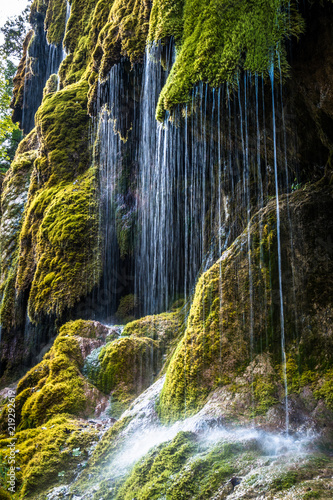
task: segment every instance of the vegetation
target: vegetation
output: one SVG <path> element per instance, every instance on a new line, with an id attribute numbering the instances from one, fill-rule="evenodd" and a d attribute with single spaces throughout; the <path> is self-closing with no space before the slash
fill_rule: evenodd
<path id="1" fill-rule="evenodd" d="M 16 60 L 21 58 L 23 49 L 23 42 L 26 35 L 28 18 L 30 10 L 28 5 L 25 10 L 19 15 L 8 19 L 0 29 L 4 41 L 0 49 L 0 172 L 5 172 L 9 167 L 14 158 L 15 152 L 22 137 L 18 124 L 12 123 L 11 116 L 10 104 L 12 99 L 13 89 L 13 78 L 17 69 L 17 64 Z"/>
<path id="2" fill-rule="evenodd" d="M 159 409 L 162 419 L 167 422 L 193 414 L 201 408 L 210 392 L 241 375 L 245 378 L 239 386 L 234 386 L 233 391 L 249 393 L 248 384 L 252 384 L 254 397 L 254 414 L 265 413 L 276 401 L 278 386 L 283 380 L 281 345 L 275 341 L 281 337 L 279 318 L 279 304 L 271 290 L 278 290 L 278 278 L 275 206 L 275 201 L 267 204 L 266 208 L 253 219 L 248 229 L 240 236 L 214 265 L 199 278 L 193 300 L 184 337 L 179 343 L 167 369 L 165 385 L 161 394 Z M 311 329 L 304 328 L 300 323 L 295 323 L 294 303 L 290 297 L 284 308 L 286 349 L 288 357 L 287 374 L 289 391 L 297 392 L 302 385 L 310 385 L 315 381 L 315 397 L 324 397 L 329 405 L 331 400 L 332 385 L 329 381 L 329 370 L 332 358 L 332 340 L 326 336 L 326 312 L 310 318 Z M 296 191 L 289 201 L 290 218 L 297 217 L 298 226 L 312 253 L 316 245 L 316 235 L 308 225 L 308 208 L 324 202 L 323 194 L 320 203 L 313 187 L 302 192 Z M 309 298 L 318 293 L 322 303 L 326 295 L 324 290 L 330 286 L 323 271 L 317 268 L 315 272 L 316 293 L 308 281 L 308 290 L 298 296 L 298 304 L 306 309 Z M 255 369 L 251 362 L 259 353 L 266 353 L 272 356 L 272 364 L 279 367 L 270 371 L 266 360 L 261 376 L 248 374 Z M 284 260 L 283 277 L 289 274 L 290 262 L 285 245 L 289 244 L 287 223 L 282 225 L 282 253 Z M 256 292 L 252 307 L 250 296 L 251 290 L 247 247 L 244 243 L 250 230 L 252 271 L 251 280 Z M 294 286 L 305 279 L 304 273 L 294 273 Z M 282 199 L 280 208 L 283 221 L 285 216 L 286 205 Z M 314 368 L 320 365 L 321 379 L 314 376 Z M 302 205 L 301 199 L 306 199 L 307 208 L 295 210 Z M 295 327 L 299 331 L 300 338 L 295 339 Z M 292 289 L 284 291 L 286 298 Z M 296 364 L 295 355 L 299 358 Z"/>
<path id="3" fill-rule="evenodd" d="M 49 420 L 41 427 L 21 431 L 16 434 L 16 449 L 20 451 L 16 456 L 16 464 L 19 469 L 16 473 L 16 485 L 20 498 L 34 498 L 39 493 L 46 490 L 51 486 L 66 483 L 72 479 L 77 469 L 78 464 L 87 459 L 89 447 L 97 440 L 97 432 L 92 426 L 81 420 L 71 418 L 65 415 L 59 415 Z M 3 438 L 0 442 L 0 452 L 4 462 L 9 453 L 8 445 L 11 440 Z"/>
<path id="4" fill-rule="evenodd" d="M 253 425 L 276 430 L 284 426 L 285 381 L 288 387 L 292 429 L 302 429 L 303 417 L 323 432 L 323 447 L 331 444 L 333 399 L 332 279 L 331 236 L 333 219 L 331 157 L 326 165 L 323 159 L 315 171 L 330 172 L 317 183 L 294 182 L 288 195 L 280 195 L 280 220 L 277 216 L 276 199 L 263 200 L 263 208 L 253 216 L 246 228 L 211 266 L 207 266 L 198 279 L 189 310 L 178 301 L 170 311 L 137 319 L 141 298 L 133 293 L 134 285 L 126 284 L 113 320 L 125 324 L 124 330 L 77 318 L 91 298 L 96 300 L 103 277 L 102 197 L 99 186 L 99 165 L 93 162 L 91 133 L 94 102 L 112 66 L 126 59 L 127 95 L 133 94 L 124 113 L 128 136 L 118 130 L 125 153 L 114 188 L 120 199 L 114 204 L 117 250 L 127 272 L 134 263 L 136 238 L 139 234 L 136 207 L 145 204 L 138 191 L 137 133 L 132 156 L 126 148 L 140 108 L 141 72 L 140 66 L 148 43 L 176 44 L 175 62 L 158 103 L 157 116 L 162 122 L 166 112 L 188 103 L 193 88 L 202 81 L 214 89 L 226 81 L 228 93 L 237 87 L 242 72 L 284 79 L 289 73 L 285 41 L 302 33 L 305 25 L 294 1 L 272 0 L 230 2 L 226 0 L 71 0 L 71 16 L 65 31 L 66 0 L 34 0 L 31 9 L 35 29 L 25 38 L 22 57 L 15 80 L 14 106 L 22 109 L 24 84 L 32 60 L 41 62 L 31 54 L 40 28 L 47 29 L 47 43 L 65 46 L 67 54 L 57 75 L 50 75 L 43 91 L 43 101 L 36 114 L 36 128 L 21 141 L 14 155 L 14 133 L 19 128 L 11 123 L 8 112 L 13 68 L 5 53 L 0 64 L 0 138 L 3 170 L 12 162 L 2 182 L 0 246 L 1 262 L 0 300 L 1 346 L 22 340 L 22 357 L 30 355 L 24 324 L 32 328 L 38 342 L 48 341 L 54 328 L 58 334 L 45 356 L 19 380 L 15 399 L 16 423 L 18 498 L 46 498 L 47 489 L 75 481 L 79 465 L 86 470 L 73 487 L 85 491 L 92 477 L 99 479 L 92 494 L 96 500 L 113 497 L 119 500 L 225 498 L 244 477 L 251 497 L 272 492 L 281 497 L 289 490 L 299 498 L 320 498 L 323 491 L 317 477 L 331 478 L 331 461 L 310 465 L 284 467 L 285 454 L 280 452 L 277 473 L 264 475 L 274 460 L 255 438 L 227 444 L 216 437 L 214 424 Z M 149 422 L 168 424 L 195 414 L 208 402 L 209 428 L 206 434 L 170 431 L 169 439 L 153 448 L 121 478 L 110 480 L 110 467 L 128 433 L 143 419 L 148 422 L 145 408 L 130 404 L 165 374 L 163 390 L 149 401 Z M 245 175 L 240 157 L 250 148 L 257 149 L 258 164 L 261 160 L 258 144 L 265 134 L 265 163 L 253 166 L 274 193 L 272 136 L 257 125 L 255 141 L 239 147 L 239 155 L 229 169 L 234 171 L 221 180 L 227 220 L 230 195 L 228 185 Z M 8 453 L 8 399 L 3 391 L 0 398 L 0 498 L 9 498 L 3 487 Z M 222 207 L 207 195 L 207 213 L 203 214 L 204 247 L 213 246 L 209 258 L 217 252 L 214 238 L 228 222 L 210 216 Z M 87 419 L 97 415 L 96 408 L 110 402 L 109 416 L 119 420 L 102 436 Z M 316 81 L 312 105 L 330 130 L 333 114 L 325 116 L 324 105 L 329 91 Z M 239 130 L 232 137 L 234 122 L 230 120 L 229 139 L 212 122 L 204 153 L 208 157 L 216 141 L 237 142 Z M 5 51 L 22 39 L 24 18 L 5 24 Z M 263 98 L 252 113 L 272 122 L 271 87 L 267 98 L 263 84 Z M 182 200 L 192 190 L 182 173 L 170 170 Z M 250 214 L 252 196 L 257 196 L 260 182 L 249 177 L 249 193 L 243 193 Z M 208 193 L 215 181 L 218 165 L 212 163 L 211 171 L 201 175 Z M 179 242 L 186 238 L 192 215 L 184 226 L 181 213 Z M 307 92 L 308 83 L 299 78 L 297 95 Z M 278 173 L 279 181 L 289 173 L 288 160 Z M 186 143 L 186 154 L 196 147 L 196 136 Z M 260 479 L 250 473 L 255 465 L 260 471 Z M 248 125 L 241 115 L 241 136 Z M 280 294 L 284 297 L 282 331 Z M 279 276 L 279 249 L 284 267 Z M 276 95 L 280 103 L 285 98 L 278 88 Z M 131 202 L 123 202 L 127 192 Z"/>
<path id="5" fill-rule="evenodd" d="M 0 172 L 6 172 L 14 158 L 15 152 L 21 139 L 21 133 L 17 124 L 14 124 L 11 119 L 11 115 L 10 104 L 12 96 L 13 84 L 12 80 L 16 69 L 12 62 L 7 58 L 4 52 L 0 52 Z"/>
<path id="6" fill-rule="evenodd" d="M 34 150 L 17 154 L 15 159 L 3 182 L 1 200 L 1 209 L 4 218 L 1 227 L 0 241 L 2 269 L 0 287 L 1 304 L 0 311 L 1 324 L 4 328 L 8 328 L 16 324 L 21 319 L 16 317 L 15 304 L 15 282 L 18 262 L 19 242 L 19 237 L 22 224 L 23 213 L 27 199 L 27 193 L 31 174 L 34 162 L 37 156 L 37 152 Z M 21 144 L 20 150 L 24 150 L 24 145 Z"/>

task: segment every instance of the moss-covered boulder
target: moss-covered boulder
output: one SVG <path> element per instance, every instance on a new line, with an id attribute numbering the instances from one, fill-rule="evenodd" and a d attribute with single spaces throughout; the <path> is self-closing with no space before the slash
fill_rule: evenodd
<path id="1" fill-rule="evenodd" d="M 277 232 L 276 205 L 274 200 L 253 218 L 248 228 L 198 281 L 184 337 L 179 344 L 167 370 L 166 380 L 160 399 L 160 413 L 165 422 L 196 412 L 204 403 L 209 393 L 218 387 L 230 384 L 229 390 L 236 392 L 237 376 L 244 373 L 256 355 L 266 352 L 271 357 L 270 363 L 274 370 L 259 370 L 258 377 L 252 369 L 245 390 L 251 402 L 251 385 L 253 391 L 255 412 L 266 412 L 277 400 L 284 401 L 283 381 L 286 377 L 291 394 L 310 383 L 315 397 L 325 399 L 326 405 L 330 407 L 329 370 L 332 362 L 333 344 L 332 329 L 330 323 L 332 316 L 332 256 L 330 248 L 331 217 L 332 209 L 332 188 L 324 183 L 314 186 L 310 186 L 280 200 L 281 231 L 282 286 L 284 323 L 281 329 L 281 313 Z M 282 365 L 284 351 L 287 357 L 286 373 Z"/>
<path id="2" fill-rule="evenodd" d="M 143 338 L 144 337 L 152 339 L 158 342 L 160 354 L 165 362 L 167 364 L 172 354 L 183 331 L 185 318 L 184 315 L 184 310 L 176 304 L 175 308 L 168 312 L 144 317 L 138 320 L 133 321 L 126 324 L 122 334 L 125 338 L 127 336 Z"/>
<path id="3" fill-rule="evenodd" d="M 108 344 L 97 351 L 98 360 L 87 358 L 85 372 L 93 383 L 103 392 L 111 395 L 111 403 L 110 414 L 117 419 L 132 400 L 152 384 L 160 369 L 162 364 L 161 354 L 159 348 L 158 342 L 148 338 L 125 337 L 114 341 Z"/>
<path id="4" fill-rule="evenodd" d="M 75 475 L 79 464 L 87 460 L 91 446 L 98 440 L 97 431 L 93 426 L 82 420 L 63 415 L 50 419 L 41 427 L 20 431 L 15 434 L 15 448 L 16 486 L 17 498 L 33 498 L 49 489 L 53 485 L 67 484 Z M 12 439 L 0 439 L 0 453 L 3 463 L 9 462 Z M 7 487 L 2 477 L 3 487 Z"/>

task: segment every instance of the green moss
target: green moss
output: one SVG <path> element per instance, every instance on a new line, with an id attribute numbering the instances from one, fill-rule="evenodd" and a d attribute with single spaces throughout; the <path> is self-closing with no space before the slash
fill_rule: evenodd
<path id="1" fill-rule="evenodd" d="M 315 398 L 319 400 L 320 399 L 324 401 L 328 408 L 333 409 L 333 369 L 325 369 L 325 366 L 318 365 L 316 371 L 308 370 L 306 364 L 303 366 L 299 366 L 293 356 L 290 353 L 287 357 L 286 368 L 288 391 L 290 393 L 298 393 L 306 386 L 311 389 Z M 284 371 L 282 365 L 280 368 L 280 373 L 281 381 L 283 381 Z"/>
<path id="2" fill-rule="evenodd" d="M 145 51 L 145 47 L 149 28 L 148 24 L 150 12 L 150 7 L 148 2 L 143 2 L 139 0 L 114 0 L 108 19 L 108 21 L 100 32 L 98 44 L 95 50 L 94 56 L 95 60 L 95 66 L 99 68 L 100 77 L 104 79 L 114 64 L 120 61 L 121 56 L 126 56 L 133 62 L 142 58 Z"/>
<path id="3" fill-rule="evenodd" d="M 88 383 L 81 374 L 83 362 L 79 341 L 81 335 L 87 338 L 93 338 L 98 334 L 98 330 L 91 321 L 78 320 L 64 325 L 61 329 L 51 349 L 44 357 L 41 363 L 30 370 L 20 381 L 17 387 L 17 395 L 15 400 L 17 425 L 20 430 L 41 425 L 51 418 L 61 414 L 69 414 L 77 416 L 89 416 L 93 414 L 96 403 L 101 396 L 98 390 Z M 7 413 L 5 408 L 1 417 L 1 423 L 4 428 Z"/>
<path id="4" fill-rule="evenodd" d="M 321 498 L 321 493 L 318 491 L 308 491 L 310 492 L 306 492 L 303 496 L 303 500 L 310 499 Z"/>
<path id="5" fill-rule="evenodd" d="M 46 178 L 47 182 L 49 186 L 69 180 L 73 180 L 77 175 L 84 172 L 89 164 L 90 156 L 89 148 L 87 148 L 89 128 L 89 118 L 87 114 L 87 98 L 88 86 L 86 82 L 80 82 L 52 95 L 46 95 L 36 115 L 36 125 L 38 134 L 41 140 L 41 149 L 43 154 L 48 153 L 47 164 L 48 170 L 42 172 Z"/>
<path id="6" fill-rule="evenodd" d="M 137 296 L 133 294 L 129 294 L 121 298 L 116 314 L 116 319 L 122 323 L 122 324 L 127 323 L 134 320 L 138 310 L 139 302 Z"/>
<path id="7" fill-rule="evenodd" d="M 230 289 L 229 301 L 226 290 L 224 297 L 223 323 L 220 323 L 221 319 L 219 291 L 220 275 L 220 263 L 217 263 L 199 278 L 194 298 L 189 315 L 185 335 L 178 345 L 168 368 L 164 387 L 161 395 L 160 406 L 162 420 L 173 420 L 191 413 L 195 412 L 213 388 L 216 381 L 222 376 L 234 372 L 240 362 L 249 358 L 248 345 L 236 311 L 236 301 L 232 301 L 233 286 L 230 282 Z M 228 331 L 223 334 L 221 328 L 228 326 Z M 223 262 L 223 271 L 228 269 L 227 265 Z M 223 282 L 227 282 L 226 274 L 223 274 Z M 234 251 L 229 262 L 235 257 Z M 227 368 L 223 369 L 222 359 Z M 237 343 L 237 352 L 233 349 Z M 237 243 L 233 249 L 236 251 Z"/>
<path id="8" fill-rule="evenodd" d="M 112 395 L 111 404 L 111 411 L 113 416 L 113 408 L 117 417 L 122 412 L 126 405 L 147 388 L 151 385 L 161 366 L 161 358 L 158 343 L 148 338 L 140 338 L 128 337 L 118 339 L 104 347 L 101 351 L 99 357 L 100 369 L 93 381 L 97 387 L 105 393 Z"/>
<path id="9" fill-rule="evenodd" d="M 96 44 L 96 39 L 92 27 L 96 24 L 100 27 L 99 21 L 105 21 L 104 16 L 96 12 L 103 5 L 96 0 L 73 0 L 71 4 L 71 15 L 68 22 L 65 37 L 63 42 L 69 55 L 65 59 L 62 64 L 59 72 L 62 86 L 66 86 L 79 81 L 84 76 L 88 69 L 91 56 Z M 89 73 L 87 73 L 85 78 L 89 78 Z M 97 18 L 94 22 L 95 14 Z"/>
<path id="10" fill-rule="evenodd" d="M 324 400 L 329 408 L 333 409 L 333 369 L 330 369 L 325 372 L 323 379 L 319 381 L 319 387 L 316 389 L 314 393 L 315 397 L 324 399 Z"/>
<path id="11" fill-rule="evenodd" d="M 176 311 L 164 313 L 144 317 L 126 324 L 122 334 L 124 336 L 147 337 L 156 340 L 162 341 L 166 344 L 177 337 L 180 331 L 183 319 L 181 310 L 177 309 Z"/>
<path id="12" fill-rule="evenodd" d="M 109 464 L 113 454 L 118 452 L 120 447 L 121 441 L 122 440 L 121 435 L 122 432 L 130 422 L 132 417 L 127 416 L 122 418 L 115 423 L 104 435 L 102 440 L 98 443 L 88 464 L 87 475 L 97 470 L 101 471 L 108 464 Z M 83 478 L 83 486 L 84 484 L 87 478 Z"/>
<path id="13" fill-rule="evenodd" d="M 18 258 L 19 236 L 22 224 L 23 211 L 27 200 L 27 194 L 32 168 L 37 155 L 37 151 L 31 151 L 27 152 L 18 152 L 3 182 L 1 198 L 1 205 L 2 219 L 0 235 L 1 268 L 0 295 L 1 302 L 0 309 L 0 320 L 3 328 L 8 330 L 12 327 L 20 323 L 22 319 L 16 306 L 15 299 L 15 283 L 18 264 Z M 21 151 L 24 151 L 24 143 L 21 147 Z"/>
<path id="14" fill-rule="evenodd" d="M 127 336 L 152 339 L 158 342 L 159 355 L 163 361 L 164 365 L 161 373 L 165 372 L 167 367 L 179 341 L 184 332 L 184 310 L 179 306 L 170 312 L 162 313 L 157 315 L 147 316 L 131 322 L 127 323 L 122 333 L 123 338 Z"/>
<path id="15" fill-rule="evenodd" d="M 44 88 L 43 93 L 43 97 L 44 97 L 48 94 L 54 94 L 58 89 L 58 77 L 56 74 L 52 74 L 47 81 Z"/>
<path id="16" fill-rule="evenodd" d="M 47 37 L 48 43 L 52 44 L 57 45 L 61 44 L 64 36 L 65 31 L 65 27 L 66 13 L 67 4 L 66 0 L 49 0 L 45 18 L 45 27 L 47 31 Z"/>
<path id="17" fill-rule="evenodd" d="M 134 468 L 129 477 L 117 493 L 116 500 L 128 500 L 135 498 L 142 500 L 165 498 L 177 500 L 182 499 L 199 499 L 203 500 L 211 497 L 233 472 L 234 468 L 230 464 L 230 459 L 239 453 L 238 447 L 227 445 L 219 445 L 211 449 L 207 449 L 197 441 L 195 436 L 188 432 L 180 432 L 171 442 L 163 444 L 153 450 L 140 462 Z"/>
<path id="18" fill-rule="evenodd" d="M 179 309 L 170 313 L 166 313 L 154 316 L 148 316 L 127 324 L 124 329 L 122 337 L 109 343 L 104 347 L 95 349 L 86 360 L 83 371 L 98 388 L 105 393 L 110 394 L 111 412 L 112 416 L 119 417 L 131 401 L 153 383 L 164 363 L 168 352 L 172 349 L 181 329 L 182 319 Z M 123 306 L 127 308 L 127 296 Z M 132 300 L 130 296 L 130 301 L 133 306 Z"/>
<path id="19" fill-rule="evenodd" d="M 77 320 L 73 321 L 70 321 L 66 323 L 61 327 L 60 332 L 62 336 L 77 336 L 90 339 L 102 338 L 104 333 L 105 327 L 100 323 L 94 321 L 88 320 Z"/>
<path id="20" fill-rule="evenodd" d="M 210 0 L 207 4 L 198 0 L 186 0 L 184 7 L 184 33 L 181 47 L 167 82 L 160 95 L 157 111 L 157 118 L 163 121 L 165 110 L 171 110 L 175 105 L 189 101 L 192 87 L 201 81 L 206 82 L 215 87 L 226 81 L 236 85 L 240 70 L 244 69 L 254 73 L 261 73 L 267 75 L 272 63 L 276 66 L 280 65 L 284 73 L 288 73 L 288 65 L 283 43 L 285 38 L 294 35 L 298 36 L 304 30 L 304 24 L 294 5 L 289 9 L 289 2 L 285 0 L 266 0 L 260 3 L 249 0 L 239 3 L 232 4 L 226 0 Z"/>
<path id="21" fill-rule="evenodd" d="M 283 382 L 283 371 L 279 374 L 282 359 L 281 346 L 279 279 L 277 259 L 276 208 L 274 199 L 253 218 L 249 226 L 250 238 L 246 229 L 214 265 L 199 278 L 187 322 L 185 334 L 179 343 L 167 369 L 165 383 L 160 397 L 159 412 L 163 421 L 169 422 L 195 413 L 205 402 L 208 395 L 227 380 L 235 381 L 234 393 L 248 391 L 249 384 L 254 384 L 254 415 L 262 415 L 277 402 Z M 319 391 L 319 382 L 315 375 L 316 370 L 322 377 L 330 366 L 331 340 L 327 333 L 329 329 L 327 312 L 313 304 L 318 304 L 330 285 L 320 266 L 316 267 L 315 276 L 300 271 L 293 274 L 293 286 L 290 285 L 290 241 L 289 216 L 295 223 L 302 236 L 297 244 L 297 254 L 300 263 L 305 255 L 316 255 L 317 223 L 310 227 L 307 213 L 318 213 L 317 204 L 323 203 L 322 210 L 329 206 L 329 190 L 325 193 L 315 189 L 297 192 L 290 196 L 288 208 L 283 196 L 280 200 L 281 230 L 281 248 L 283 263 L 282 277 L 284 298 L 285 340 L 287 355 L 288 393 L 297 392 L 307 384 L 330 405 L 330 384 L 328 378 Z M 277 367 L 276 373 L 262 372 L 252 378 L 246 371 L 256 356 L 263 353 L 268 354 L 271 360 L 270 365 Z M 295 302 L 299 310 L 308 311 L 306 321 L 295 313 Z M 304 292 L 305 284 L 309 280 L 319 284 L 315 293 L 312 285 Z M 235 375 L 247 380 L 246 385 L 240 388 Z M 248 239 L 251 243 L 251 274 L 249 268 Z M 327 303 L 327 310 L 331 312 L 331 305 Z M 298 290 L 296 300 L 293 290 Z"/>
<path id="22" fill-rule="evenodd" d="M 291 487 L 297 483 L 298 475 L 296 471 L 289 471 L 272 481 L 272 487 L 278 491 L 280 491 L 291 488 Z"/>
<path id="23" fill-rule="evenodd" d="M 81 82 L 55 94 L 46 95 L 36 115 L 37 130 L 41 140 L 41 154 L 36 161 L 29 192 L 29 199 L 20 238 L 20 253 L 16 286 L 21 293 L 31 286 L 29 301 L 29 314 L 32 321 L 37 321 L 40 314 L 53 314 L 61 316 L 66 309 L 70 308 L 89 292 L 99 282 L 101 271 L 98 201 L 96 175 L 96 168 L 90 167 L 89 136 L 89 121 L 86 108 L 88 87 L 86 83 Z"/>
<path id="24" fill-rule="evenodd" d="M 69 482 L 77 470 L 77 464 L 88 458 L 88 450 L 97 438 L 97 431 L 84 421 L 71 419 L 67 416 L 58 416 L 46 422 L 43 427 L 16 432 L 16 448 L 19 452 L 16 456 L 16 467 L 20 467 L 20 471 L 16 473 L 17 489 L 20 489 L 19 498 L 34 498 L 39 493 L 48 489 L 53 486 Z M 0 443 L 1 454 L 5 460 L 9 451 L 7 447 L 11 440 L 3 439 Z M 74 449 L 79 452 L 73 453 Z M 63 475 L 59 474 L 64 471 Z"/>
<path id="25" fill-rule="evenodd" d="M 277 386 L 273 383 L 272 377 L 269 377 L 265 376 L 255 376 L 253 383 L 253 390 L 255 401 L 255 408 L 254 413 L 255 415 L 266 414 L 267 411 L 278 402 L 277 396 Z"/>
<path id="26" fill-rule="evenodd" d="M 174 37 L 176 41 L 180 41 L 183 33 L 183 18 L 184 0 L 154 0 L 149 25 L 149 40 L 157 42 L 165 39 L 169 37 Z"/>

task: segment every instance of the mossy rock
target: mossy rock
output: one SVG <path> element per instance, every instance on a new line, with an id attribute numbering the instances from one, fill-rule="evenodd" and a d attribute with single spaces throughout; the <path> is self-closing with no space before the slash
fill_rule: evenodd
<path id="1" fill-rule="evenodd" d="M 124 337 L 107 344 L 107 345 L 98 351 L 98 365 L 89 371 L 92 382 L 103 392 L 111 395 L 111 412 L 112 416 L 118 417 L 133 399 L 151 385 L 158 374 L 162 364 L 162 358 L 158 342 L 148 338 Z"/>
<path id="2" fill-rule="evenodd" d="M 167 370 L 166 379 L 161 396 L 159 409 L 162 420 L 169 421 L 194 413 L 203 405 L 210 392 L 243 374 L 256 355 L 265 352 L 272 358 L 273 372 L 251 380 L 256 400 L 254 413 L 264 413 L 279 400 L 283 401 L 283 393 L 277 389 L 283 380 L 280 319 L 279 276 L 277 245 L 276 205 L 273 201 L 253 218 L 249 227 L 251 249 L 249 258 L 247 230 L 241 235 L 212 267 L 199 278 L 188 320 L 185 335 L 179 343 Z M 328 241 L 330 228 L 327 224 L 326 214 L 332 210 L 331 198 L 333 189 L 322 183 L 291 195 L 288 200 L 284 198 L 280 199 L 281 233 L 282 282 L 284 297 L 284 337 L 287 359 L 294 360 L 287 365 L 287 379 L 289 392 L 298 392 L 302 384 L 309 385 L 318 399 L 322 398 L 331 406 L 331 386 L 329 382 L 329 370 L 332 362 L 333 340 L 329 324 L 332 313 L 331 293 L 333 288 L 330 272 L 322 267 L 323 257 L 328 268 L 332 268 L 332 259 L 318 239 L 318 227 L 321 232 L 323 241 Z M 290 246 L 290 223 L 293 229 L 294 247 Z M 297 271 L 294 267 L 294 251 L 297 255 Z M 314 377 L 314 371 L 320 372 L 322 378 Z M 311 255 L 311 267 L 307 264 Z"/>
<path id="3" fill-rule="evenodd" d="M 83 82 L 56 93 L 46 95 L 36 117 L 37 131 L 41 141 L 41 153 L 35 164 L 29 191 L 29 197 L 20 238 L 20 251 L 16 284 L 17 290 L 22 293 L 31 287 L 28 307 L 31 320 L 36 322 L 41 314 L 60 316 L 87 295 L 99 281 L 101 274 L 101 252 L 99 235 L 99 220 L 96 169 L 90 166 L 89 138 L 89 118 L 87 114 L 87 84 Z"/>
<path id="4" fill-rule="evenodd" d="M 127 323 L 122 333 L 122 336 L 146 337 L 158 341 L 165 347 L 169 346 L 171 342 L 177 338 L 181 332 L 181 329 L 184 318 L 183 319 L 182 309 L 179 308 L 173 311 L 144 317 L 134 321 Z"/>
<path id="5" fill-rule="evenodd" d="M 142 500 L 147 500 L 152 498 L 189 499 L 202 499 L 211 498 L 226 481 L 231 478 L 235 469 L 234 462 L 241 456 L 242 447 L 238 445 L 220 444 L 210 447 L 199 441 L 196 435 L 189 432 L 179 432 L 173 439 L 154 448 L 141 460 L 136 464 L 122 485 L 117 488 L 115 498 L 119 500 L 128 500 L 135 498 Z M 107 498 L 110 493 L 107 480 L 100 484 L 100 488 L 97 494 L 101 498 Z"/>
<path id="6" fill-rule="evenodd" d="M 129 403 L 154 382 L 171 351 L 175 348 L 175 344 L 181 333 L 183 319 L 180 309 L 171 312 L 142 318 L 129 323 L 125 327 L 120 338 L 107 343 L 107 345 L 99 347 L 93 351 L 86 359 L 82 372 L 102 391 L 107 394 L 111 394 L 111 411 L 113 416 L 119 416 Z"/>
<path id="7" fill-rule="evenodd" d="M 42 427 L 20 431 L 15 434 L 15 449 L 19 451 L 15 456 L 15 466 L 21 468 L 16 473 L 16 491 L 19 491 L 18 498 L 32 498 L 54 486 L 68 483 L 74 476 L 77 471 L 77 465 L 88 458 L 89 449 L 98 439 L 96 429 L 83 420 L 74 419 L 64 415 L 55 417 L 45 422 Z M 9 454 L 8 445 L 12 439 L 1 439 L 0 444 L 0 453 L 4 461 Z"/>
<path id="8" fill-rule="evenodd" d="M 213 87 L 217 87 L 223 82 L 229 82 L 231 86 L 236 85 L 241 69 L 267 76 L 272 64 L 278 73 L 280 67 L 284 75 L 288 73 L 288 66 L 284 44 L 285 39 L 293 35 L 299 36 L 304 29 L 304 23 L 295 6 L 286 0 L 268 0 L 258 3 L 250 1 L 232 5 L 226 0 L 214 0 L 204 3 L 199 0 L 187 0 L 184 4 L 184 27 L 181 47 L 177 54 L 176 60 L 165 86 L 161 92 L 157 109 L 157 118 L 162 121 L 166 110 L 171 110 L 175 105 L 189 101 L 192 87 L 201 81 L 208 83 Z M 169 32 L 170 16 L 166 17 L 166 27 L 162 18 L 156 22 L 156 15 L 153 20 L 154 24 L 150 35 L 153 40 L 160 33 Z M 160 13 L 169 8 L 170 2 L 159 1 L 160 6 L 166 4 Z M 182 1 L 170 3 L 181 11 Z M 177 32 L 180 24 L 176 23 Z M 155 7 L 156 14 L 159 8 Z"/>
<path id="9" fill-rule="evenodd" d="M 27 201 L 31 174 L 37 154 L 37 135 L 35 130 L 23 139 L 18 147 L 14 160 L 3 181 L 2 187 L 1 206 L 0 246 L 1 258 L 0 299 L 0 322 L 2 327 L 1 338 L 1 363 L 5 370 L 5 377 L 11 378 L 22 361 L 24 356 L 22 339 L 26 314 L 23 301 L 17 300 L 17 296 L 15 286 L 18 268 L 19 246 L 19 239 L 24 217 L 24 212 Z"/>
<path id="10" fill-rule="evenodd" d="M 83 359 L 80 344 L 80 332 L 83 338 L 95 338 L 99 336 L 102 325 L 98 328 L 95 322 L 78 320 L 64 325 L 60 330 L 59 334 L 50 350 L 39 364 L 31 369 L 18 383 L 15 402 L 16 406 L 16 424 L 20 430 L 40 426 L 51 418 L 61 414 L 68 414 L 81 417 L 88 417 L 94 415 L 97 403 L 106 398 L 82 376 Z M 1 414 L 1 424 L 4 429 L 7 412 L 6 406 Z"/>
<path id="11" fill-rule="evenodd" d="M 25 205 L 27 201 L 30 178 L 34 162 L 37 156 L 37 151 L 33 150 L 27 152 L 17 153 L 13 162 L 5 177 L 2 187 L 1 204 L 1 213 L 2 211 L 0 238 L 1 258 L 1 265 L 2 269 L 0 287 L 1 306 L 0 311 L 0 320 L 3 328 L 8 330 L 23 319 L 18 316 L 18 313 L 15 302 L 15 279 L 17 271 L 19 243 L 19 238 Z M 20 151 L 24 151 L 24 145 L 21 145 Z"/>
<path id="12" fill-rule="evenodd" d="M 123 324 L 133 321 L 137 315 L 139 308 L 139 300 L 137 296 L 133 294 L 129 294 L 122 297 L 119 304 L 116 314 L 116 320 Z"/>
<path id="13" fill-rule="evenodd" d="M 94 67 L 99 69 L 99 74 L 102 79 L 106 77 L 112 66 L 119 61 L 122 56 L 126 56 L 133 62 L 142 59 L 145 49 L 149 26 L 150 7 L 149 3 L 138 0 L 131 0 L 129 1 L 121 0 L 114 1 L 109 14 L 107 23 L 105 24 L 100 32 L 98 42 L 94 52 Z"/>
<path id="14" fill-rule="evenodd" d="M 161 40 L 163 41 L 172 37 L 179 43 L 182 40 L 184 20 L 183 15 L 185 0 L 154 0 L 149 25 L 149 34 L 148 38 L 150 42 L 157 42 Z"/>
<path id="15" fill-rule="evenodd" d="M 45 28 L 47 32 L 47 39 L 49 44 L 60 45 L 64 37 L 65 31 L 65 27 L 67 4 L 67 0 L 49 0 L 48 3 L 45 19 Z"/>

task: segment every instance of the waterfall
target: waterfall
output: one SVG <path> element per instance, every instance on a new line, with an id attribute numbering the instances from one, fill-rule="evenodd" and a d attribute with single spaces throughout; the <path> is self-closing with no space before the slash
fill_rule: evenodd
<path id="1" fill-rule="evenodd" d="M 48 44 L 48 60 L 46 74 L 46 82 L 52 74 L 57 74 L 58 72 L 59 67 L 62 60 L 62 48 L 59 46 L 52 44 Z"/>
<path id="2" fill-rule="evenodd" d="M 67 55 L 62 42 L 58 45 L 47 42 L 47 34 L 44 28 L 44 21 L 41 16 L 34 27 L 34 35 L 33 40 L 28 49 L 26 59 L 26 66 L 24 76 L 22 114 L 20 125 L 22 130 L 27 134 L 34 128 L 34 117 L 36 112 L 42 101 L 44 88 L 47 81 L 52 74 L 57 74 L 61 63 Z M 66 14 L 64 30 L 65 35 L 69 18 L 71 11 L 71 6 L 67 0 Z M 58 78 L 58 91 L 60 87 L 59 76 Z"/>

